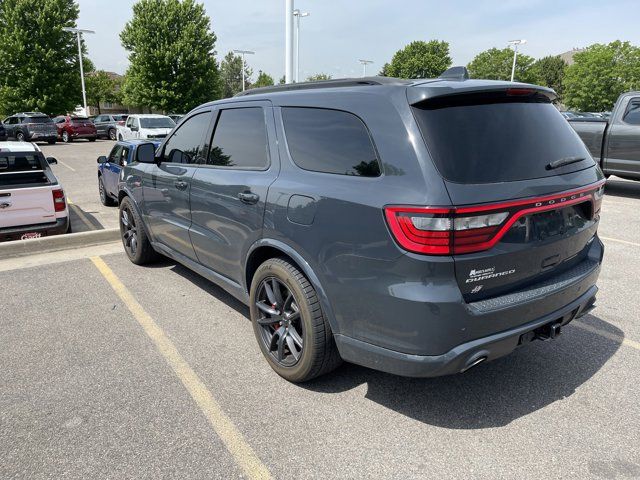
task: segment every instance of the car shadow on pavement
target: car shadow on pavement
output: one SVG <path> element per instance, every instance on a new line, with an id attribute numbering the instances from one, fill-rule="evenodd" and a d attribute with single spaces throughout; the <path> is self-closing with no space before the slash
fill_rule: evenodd
<path id="1" fill-rule="evenodd" d="M 558 339 L 546 342 L 535 341 L 518 349 L 510 355 L 477 367 L 463 374 L 432 378 L 409 378 L 397 376 L 346 363 L 335 371 L 298 387 L 324 394 L 343 393 L 364 384 L 368 386 L 365 398 L 423 423 L 450 429 L 479 429 L 499 427 L 570 396 L 596 373 L 620 348 L 621 340 L 614 340 L 570 324 Z M 207 293 L 249 319 L 249 308 L 213 283 L 179 264 L 168 259 L 155 264 L 158 268 L 171 265 L 171 270 L 187 279 Z M 605 332 L 612 337 L 624 338 L 624 332 L 591 314 L 575 321 Z"/>
<path id="2" fill-rule="evenodd" d="M 104 228 L 94 215 L 84 210 L 76 204 L 69 204 L 69 214 L 71 222 L 72 232 L 77 233 L 96 230 L 102 230 Z"/>
<path id="3" fill-rule="evenodd" d="M 567 326 L 564 334 L 555 341 L 535 342 L 518 349 L 510 355 L 477 367 L 463 374 L 442 377 L 421 379 L 399 377 L 348 364 L 334 373 L 317 379 L 301 386 L 310 390 L 323 393 L 336 393 L 352 389 L 364 383 L 368 385 L 366 398 L 392 410 L 427 424 L 452 429 L 480 429 L 504 426 L 517 419 L 572 395 L 580 386 L 588 380 L 613 356 L 622 342 L 600 336 L 575 326 Z M 616 337 L 625 337 L 620 330 L 590 314 L 582 319 L 592 327 L 603 330 Z"/>
<path id="4" fill-rule="evenodd" d="M 631 181 L 608 179 L 606 185 L 604 194 L 613 196 L 636 199 L 640 199 L 640 181 Z"/>

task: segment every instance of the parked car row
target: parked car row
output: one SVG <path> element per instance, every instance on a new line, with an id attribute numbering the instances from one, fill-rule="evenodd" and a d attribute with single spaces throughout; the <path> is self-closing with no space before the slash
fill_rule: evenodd
<path id="1" fill-rule="evenodd" d="M 106 138 L 112 140 L 126 140 L 139 138 L 146 139 L 160 139 L 165 137 L 175 126 L 183 115 L 152 115 L 102 114 L 92 118 L 69 115 L 63 115 L 52 118 L 40 112 L 24 112 L 15 114 L 5 119 L 0 125 L 0 142 L 11 138 L 20 141 L 45 141 L 51 144 L 61 141 L 68 143 L 78 139 L 84 139 L 94 141 L 99 138 Z"/>

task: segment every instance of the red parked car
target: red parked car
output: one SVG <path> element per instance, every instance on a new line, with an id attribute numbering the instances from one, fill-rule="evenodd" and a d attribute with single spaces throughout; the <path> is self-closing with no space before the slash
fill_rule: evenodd
<path id="1" fill-rule="evenodd" d="M 91 120 L 85 117 L 65 116 L 60 116 L 53 119 L 58 131 L 58 136 L 63 142 L 68 143 L 76 139 L 85 138 L 92 142 L 97 139 L 97 131 L 95 126 Z"/>

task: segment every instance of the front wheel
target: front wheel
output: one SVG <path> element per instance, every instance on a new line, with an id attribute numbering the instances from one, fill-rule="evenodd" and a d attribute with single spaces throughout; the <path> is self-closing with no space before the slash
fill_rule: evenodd
<path id="1" fill-rule="evenodd" d="M 150 263 L 156 259 L 158 255 L 151 245 L 142 224 L 142 221 L 131 201 L 129 197 L 125 197 L 120 204 L 119 215 L 119 223 L 121 236 L 125 252 L 133 264 L 142 265 Z"/>
<path id="2" fill-rule="evenodd" d="M 109 129 L 108 134 L 108 138 L 113 141 L 117 140 L 116 139 L 116 130 L 114 129 Z"/>
<path id="3" fill-rule="evenodd" d="M 292 382 L 304 382 L 335 369 L 341 362 L 330 327 L 322 311 L 316 292 L 307 279 L 295 266 L 285 259 L 274 258 L 266 261 L 258 268 L 252 280 L 250 294 L 250 310 L 254 333 L 264 356 L 270 365 L 280 376 Z"/>
<path id="4" fill-rule="evenodd" d="M 72 140 L 68 132 L 67 131 L 63 131 L 62 134 L 62 141 L 65 143 L 70 143 Z"/>
<path id="5" fill-rule="evenodd" d="M 99 176 L 98 181 L 99 193 L 100 199 L 102 204 L 106 206 L 113 206 L 115 203 L 113 199 L 109 196 L 104 185 L 102 176 Z"/>
<path id="6" fill-rule="evenodd" d="M 25 140 L 25 136 L 23 132 L 20 131 L 16 133 L 16 140 L 20 142 L 26 141 Z"/>

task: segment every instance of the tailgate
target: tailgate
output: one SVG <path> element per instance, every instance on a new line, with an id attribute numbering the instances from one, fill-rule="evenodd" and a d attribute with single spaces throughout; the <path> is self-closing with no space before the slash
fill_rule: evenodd
<path id="1" fill-rule="evenodd" d="M 0 190 L 0 228 L 15 227 L 25 225 L 30 225 L 54 222 L 55 218 L 52 190 L 51 186 L 44 187 L 24 188 L 12 190 Z"/>

